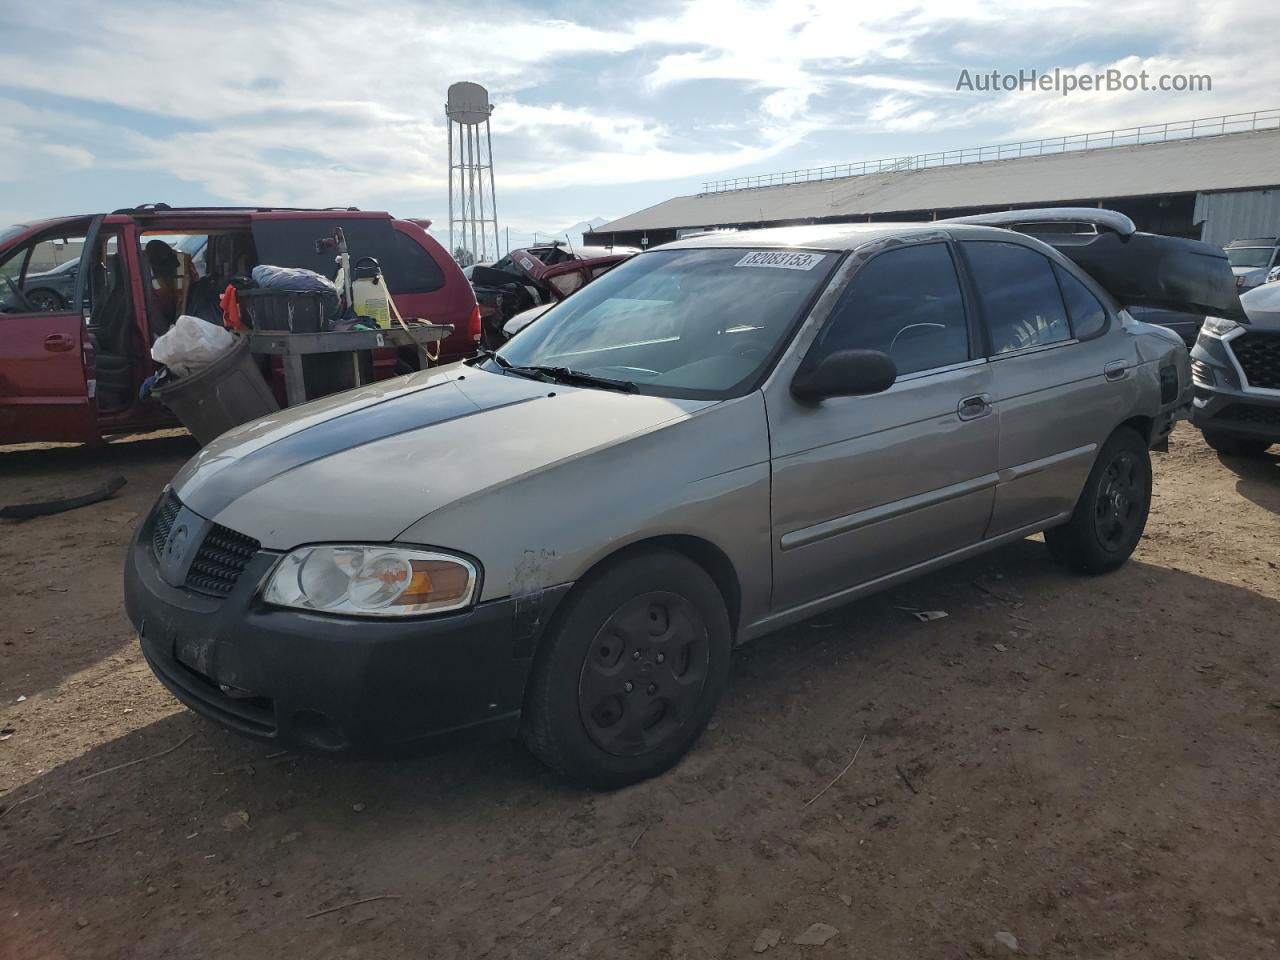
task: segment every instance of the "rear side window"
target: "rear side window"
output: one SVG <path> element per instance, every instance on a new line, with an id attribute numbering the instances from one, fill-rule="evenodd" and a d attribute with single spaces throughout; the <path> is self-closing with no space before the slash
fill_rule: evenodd
<path id="1" fill-rule="evenodd" d="M 969 359 L 967 322 L 957 273 L 947 244 L 931 243 L 904 247 L 879 254 L 867 262 L 852 279 L 817 346 L 817 358 L 842 349 L 872 349 L 891 355 L 901 375 L 963 362 Z"/>
<path id="2" fill-rule="evenodd" d="M 1107 313 L 1105 308 L 1086 286 L 1068 272 L 1055 264 L 1053 269 L 1058 279 L 1074 335 L 1078 339 L 1088 339 L 1099 334 L 1105 329 L 1107 322 Z"/>
<path id="3" fill-rule="evenodd" d="M 1023 245 L 994 241 L 964 241 L 964 248 L 984 310 L 990 336 L 993 355 L 1038 346 L 1069 340 L 1071 333 L 1062 297 L 1049 259 Z"/>
<path id="4" fill-rule="evenodd" d="M 353 264 L 362 257 L 372 257 L 377 260 L 393 294 L 423 293 L 438 289 L 444 284 L 443 273 L 427 251 L 410 236 L 394 231 L 389 219 L 351 217 L 330 219 L 318 218 L 264 218 L 254 221 L 253 234 L 260 263 L 281 266 L 308 268 L 332 279 L 336 276 L 335 251 L 331 248 L 316 251 L 316 240 L 332 238 L 336 227 L 342 228 Z"/>

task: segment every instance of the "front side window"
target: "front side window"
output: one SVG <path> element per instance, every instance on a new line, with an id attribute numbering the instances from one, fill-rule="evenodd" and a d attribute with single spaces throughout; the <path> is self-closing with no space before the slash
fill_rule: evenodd
<path id="1" fill-rule="evenodd" d="M 64 234 L 48 235 L 8 252 L 0 262 L 0 313 L 50 312 L 74 309 L 74 296 L 85 237 L 83 231 L 73 229 Z"/>
<path id="2" fill-rule="evenodd" d="M 506 365 L 565 367 L 595 376 L 631 381 L 640 392 L 663 396 L 718 399 L 745 393 L 776 352 L 815 293 L 823 286 L 839 256 L 835 252 L 701 248 L 652 251 L 622 263 L 547 312 L 503 347 L 499 354 Z"/>
<path id="3" fill-rule="evenodd" d="M 894 360 L 900 375 L 960 363 L 970 358 L 966 316 L 958 276 L 946 243 L 930 243 L 889 250 L 872 258 L 854 276 L 815 346 L 816 358 L 841 349 L 867 349 L 888 353 Z"/>
<path id="4" fill-rule="evenodd" d="M 984 311 L 991 339 L 992 354 L 997 354 L 1070 340 L 1071 333 L 1067 315 L 1051 261 L 1039 253 L 1022 245 L 996 241 L 964 241 L 964 248 Z"/>
<path id="5" fill-rule="evenodd" d="M 1107 323 L 1107 313 L 1105 308 L 1089 289 L 1069 272 L 1055 264 L 1053 268 L 1058 280 L 1067 309 L 1073 333 L 1077 339 L 1088 339 L 1102 332 Z"/>

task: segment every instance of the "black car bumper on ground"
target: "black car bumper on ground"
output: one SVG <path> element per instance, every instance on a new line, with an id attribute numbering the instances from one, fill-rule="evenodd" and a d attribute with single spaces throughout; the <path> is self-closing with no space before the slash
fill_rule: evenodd
<path id="1" fill-rule="evenodd" d="M 509 738 L 517 732 L 524 690 L 538 636 L 569 585 L 548 589 L 533 597 L 492 601 L 461 612 L 401 621 L 341 618 L 267 606 L 258 596 L 260 586 L 280 555 L 266 551 L 254 552 L 224 597 L 170 584 L 161 577 L 153 543 L 160 505 L 139 528 L 129 548 L 124 581 L 127 612 L 139 634 L 142 650 L 158 679 L 190 709 L 244 735 L 325 750 Z"/>

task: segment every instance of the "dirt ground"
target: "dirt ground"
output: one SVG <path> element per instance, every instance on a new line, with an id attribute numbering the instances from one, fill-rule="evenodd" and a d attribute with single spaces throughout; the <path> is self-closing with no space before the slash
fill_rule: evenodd
<path id="1" fill-rule="evenodd" d="M 183 435 L 144 439 L 107 448 L 0 451 L 0 504 L 75 492 L 119 472 L 129 481 L 116 499 L 58 516 L 0 526 L 0 958 L 514 957 L 669 958 L 771 957 L 962 958 L 1021 954 L 1040 957 L 1237 958 L 1280 955 L 1280 458 L 1220 459 L 1184 424 L 1156 463 L 1156 497 L 1146 537 L 1130 565 L 1108 577 L 1081 580 L 1056 568 L 1032 540 L 787 630 L 740 651 L 718 717 L 693 752 L 672 774 L 617 793 L 596 796 L 561 784 L 514 744 L 387 761 L 291 755 L 232 735 L 182 709 L 147 672 L 121 606 L 120 561 L 133 526 L 194 446 Z M 948 618 L 920 624 L 901 607 L 947 610 Z"/>

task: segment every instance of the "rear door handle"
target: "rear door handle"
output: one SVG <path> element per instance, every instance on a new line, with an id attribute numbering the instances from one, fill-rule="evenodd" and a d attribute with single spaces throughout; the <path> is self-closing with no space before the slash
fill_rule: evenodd
<path id="1" fill-rule="evenodd" d="M 1126 378 L 1129 367 L 1127 361 L 1121 360 L 1115 360 L 1104 365 L 1104 376 L 1107 381 L 1118 381 Z"/>
<path id="2" fill-rule="evenodd" d="M 75 343 L 73 339 L 65 335 L 57 334 L 46 336 L 44 344 L 46 350 L 54 352 L 61 352 L 73 349 Z"/>
<path id="3" fill-rule="evenodd" d="M 965 398 L 960 401 L 957 410 L 960 420 L 974 420 L 985 416 L 991 413 L 992 408 L 988 394 L 982 394 Z"/>

